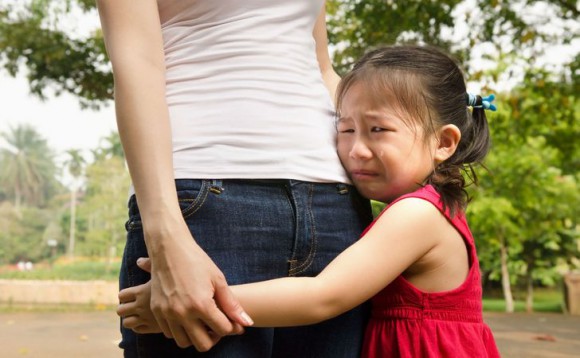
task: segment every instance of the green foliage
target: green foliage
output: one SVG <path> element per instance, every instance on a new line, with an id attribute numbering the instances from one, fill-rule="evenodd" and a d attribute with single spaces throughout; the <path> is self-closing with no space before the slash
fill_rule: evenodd
<path id="1" fill-rule="evenodd" d="M 78 97 L 82 106 L 87 107 L 98 108 L 103 102 L 112 98 L 112 75 L 106 54 L 100 31 L 96 31 L 88 38 L 78 39 L 58 28 L 58 20 L 70 10 L 72 2 L 63 0 L 31 1 L 29 6 L 19 11 L 14 10 L 11 5 L 5 5 L 5 8 L 0 7 L 0 64 L 14 77 L 24 64 L 27 69 L 31 92 L 40 98 L 46 99 L 46 89 L 51 87 L 57 94 L 68 92 Z M 84 8 L 88 8 L 88 1 L 79 2 Z M 48 21 L 53 16 L 53 21 Z"/>
<path id="2" fill-rule="evenodd" d="M 550 288 L 544 288 L 536 290 L 535 301 L 533 307 L 534 311 L 539 312 L 551 312 L 562 313 L 564 305 L 564 293 L 560 286 Z M 484 311 L 493 312 L 505 312 L 505 301 L 500 298 L 501 294 L 486 294 L 484 291 L 483 306 Z M 522 292 L 514 296 L 515 312 L 526 312 L 525 301 L 525 294 Z"/>
<path id="3" fill-rule="evenodd" d="M 480 187 L 474 190 L 475 199 L 468 212 L 472 228 L 478 241 L 481 264 L 489 279 L 496 280 L 500 277 L 499 252 L 499 240 L 505 240 L 509 255 L 509 266 L 512 283 L 524 283 L 529 280 L 546 285 L 553 285 L 560 277 L 561 271 L 572 266 L 573 258 L 578 257 L 578 221 L 580 202 L 578 155 L 579 145 L 572 137 L 579 137 L 580 126 L 578 119 L 579 102 L 572 90 L 577 85 L 570 83 L 570 78 L 554 78 L 543 72 L 534 72 L 527 75 L 524 83 L 509 94 L 501 95 L 500 111 L 490 118 L 493 143 L 493 148 L 486 161 L 487 171 L 479 171 Z M 550 89 L 550 96 L 539 89 Z"/>
<path id="4" fill-rule="evenodd" d="M 338 48 L 334 57 L 336 68 L 343 73 L 358 58 L 371 47 L 402 42 L 425 42 L 445 48 L 449 48 L 449 42 L 440 38 L 441 28 L 452 26 L 453 20 L 451 10 L 462 1 L 455 0 L 437 1 L 406 1 L 403 5 L 399 2 L 379 0 L 352 1 L 330 0 L 328 6 L 329 17 L 328 24 L 329 29 L 328 34 L 330 43 L 335 44 Z"/>
<path id="5" fill-rule="evenodd" d="M 14 201 L 17 211 L 21 204 L 44 206 L 52 195 L 58 190 L 58 183 L 55 178 L 57 170 L 53 153 L 46 141 L 34 128 L 28 125 L 21 125 L 10 129 L 8 133 L 0 133 L 0 137 L 4 138 L 9 146 L 0 148 L 0 166 L 2 170 L 0 174 L 0 184 L 7 199 Z"/>
<path id="6" fill-rule="evenodd" d="M 13 264 L 19 261 L 30 261 L 35 262 L 47 256 L 48 252 L 48 248 L 45 243 L 43 234 L 49 223 L 51 218 L 50 210 L 32 207 L 28 207 L 18 210 L 9 202 L 4 202 L 0 204 L 0 265 L 5 264 Z"/>
<path id="7" fill-rule="evenodd" d="M 377 217 L 385 207 L 386 206 L 384 203 L 376 201 L 371 201 L 371 206 L 373 217 Z"/>
<path id="8" fill-rule="evenodd" d="M 559 300 L 549 301 L 538 301 L 534 302 L 533 307 L 533 312 L 544 312 L 563 313 L 563 303 L 561 297 Z M 483 299 L 483 308 L 484 312 L 506 312 L 504 299 Z M 516 300 L 514 303 L 514 312 L 526 312 L 525 302 L 521 300 Z"/>
<path id="9" fill-rule="evenodd" d="M 0 198 L 0 264 L 12 264 L 21 260 L 36 262 L 50 260 L 66 251 L 72 211 L 69 194 L 57 181 L 58 169 L 52 158 L 52 151 L 34 129 L 27 127 L 20 127 L 7 133 L 0 133 L 13 146 L 1 151 L 3 167 L 0 176 L 4 193 Z M 84 189 L 80 190 L 75 219 L 77 242 L 75 251 L 85 256 L 116 257 L 120 255 L 124 242 L 124 222 L 126 218 L 126 200 L 122 199 L 128 195 L 129 176 L 125 166 L 119 139 L 115 132 L 102 140 L 102 146 L 94 150 L 98 154 L 84 171 L 85 160 L 76 149 L 68 151 L 69 158 L 63 164 L 76 178 L 85 182 Z M 57 244 L 54 248 L 48 247 L 48 240 L 55 240 Z M 16 196 L 22 199 L 15 202 Z M 43 194 L 41 201 L 37 196 Z M 23 186 L 29 184 L 30 188 Z"/>
<path id="10" fill-rule="evenodd" d="M 469 79 L 483 84 L 485 90 L 493 91 L 502 78 L 519 78 L 514 72 L 523 73 L 518 86 L 498 95 L 498 112 L 490 116 L 493 148 L 486 162 L 489 171 L 479 170 L 480 186 L 469 189 L 474 197 L 467 214 L 477 243 L 484 278 L 495 281 L 500 278 L 499 246 L 504 244 L 509 255 L 508 267 L 512 283 L 520 284 L 527 280 L 548 285 L 557 282 L 561 271 L 569 268 L 578 256 L 580 140 L 579 102 L 580 53 L 560 69 L 543 68 L 538 61 L 551 45 L 566 44 L 579 37 L 577 21 L 580 16 L 576 0 L 477 0 L 473 2 L 454 0 L 439 1 L 417 0 L 402 2 L 387 0 L 327 0 L 329 39 L 334 51 L 334 62 L 340 73 L 348 70 L 354 60 L 371 48 L 386 44 L 411 42 L 435 45 L 450 50 L 464 63 Z M 96 30 L 85 38 L 74 37 L 58 25 L 76 8 L 91 16 L 96 16 L 94 0 L 33 0 L 17 8 L 16 3 L 0 5 L 0 63 L 12 76 L 26 67 L 32 92 L 42 98 L 50 87 L 58 93 L 69 92 L 78 97 L 83 106 L 98 107 L 112 97 L 112 77 L 100 31 Z M 0 193 L 0 262 L 12 262 L 25 253 L 37 258 L 47 257 L 43 244 L 47 237 L 59 237 L 58 253 L 62 252 L 70 218 L 66 199 L 53 197 L 63 189 L 38 189 L 43 183 L 54 182 L 55 172 L 45 168 L 47 181 L 34 179 L 18 181 L 7 163 L 9 152 L 3 151 Z M 122 246 L 123 226 L 126 210 L 122 198 L 127 194 L 128 175 L 122 160 L 122 149 L 117 134 L 111 134 L 94 152 L 94 159 L 86 168 L 86 185 L 78 203 L 77 228 L 79 254 L 109 256 Z M 478 52 L 472 51 L 483 43 L 493 50 L 479 57 L 494 64 L 490 70 L 472 70 L 469 65 Z M 20 211 L 6 201 L 21 196 L 24 207 L 41 205 L 35 199 L 42 191 L 49 214 L 39 209 Z M 31 141 L 20 149 L 33 153 L 34 146 Z M 19 183 L 27 183 L 26 194 L 17 190 Z M 378 203 L 372 203 L 376 215 L 381 208 Z M 45 162 L 54 163 L 48 155 Z"/>
<path id="11" fill-rule="evenodd" d="M 124 160 L 116 155 L 108 158 L 103 158 L 90 165 L 87 169 L 87 178 L 85 195 L 78 207 L 78 214 L 80 221 L 78 231 L 78 252 L 84 255 L 106 257 L 120 255 L 124 244 L 124 225 L 127 213 L 126 202 L 123 198 L 128 198 L 129 175 L 125 167 Z"/>

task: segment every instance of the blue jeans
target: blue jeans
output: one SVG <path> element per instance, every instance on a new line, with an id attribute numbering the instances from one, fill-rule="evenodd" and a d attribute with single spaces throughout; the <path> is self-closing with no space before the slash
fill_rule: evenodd
<path id="1" fill-rule="evenodd" d="M 182 213 L 196 241 L 221 269 L 230 285 L 290 276 L 313 276 L 319 273 L 333 258 L 356 240 L 372 218 L 369 202 L 361 197 L 353 187 L 342 184 L 312 183 L 290 180 L 200 180 L 178 179 L 176 183 Z M 182 349 L 161 334 L 140 335 L 122 328 L 123 339 L 120 346 L 125 349 L 125 357 L 269 357 L 359 357 L 368 308 L 364 305 L 333 319 L 316 325 L 287 328 L 249 328 L 243 335 L 225 337 L 207 353 L 198 353 L 194 348 Z M 126 226 L 128 231 L 120 279 L 120 288 L 142 284 L 150 280 L 150 275 L 136 267 L 137 258 L 147 256 L 138 207 L 134 195 L 129 202 L 129 219 Z"/>

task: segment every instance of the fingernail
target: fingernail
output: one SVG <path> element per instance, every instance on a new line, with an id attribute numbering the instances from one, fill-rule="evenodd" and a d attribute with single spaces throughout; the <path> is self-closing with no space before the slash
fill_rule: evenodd
<path id="1" fill-rule="evenodd" d="M 250 326 L 254 324 L 253 320 L 250 317 L 245 311 L 242 311 L 240 315 L 242 319 L 245 323 L 245 324 Z"/>

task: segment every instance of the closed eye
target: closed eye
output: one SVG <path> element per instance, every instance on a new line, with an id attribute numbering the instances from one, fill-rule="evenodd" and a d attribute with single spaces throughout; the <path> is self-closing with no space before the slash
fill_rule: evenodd
<path id="1" fill-rule="evenodd" d="M 379 127 L 372 127 L 371 130 L 371 132 L 381 132 L 388 131 L 390 130 L 385 128 Z"/>

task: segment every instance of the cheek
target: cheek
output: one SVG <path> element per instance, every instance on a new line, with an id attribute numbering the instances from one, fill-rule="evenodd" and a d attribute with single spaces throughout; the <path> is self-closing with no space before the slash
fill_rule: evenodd
<path id="1" fill-rule="evenodd" d="M 340 160 L 344 163 L 348 160 L 350 151 L 351 150 L 351 146 L 348 140 L 339 138 L 337 141 L 337 150 Z"/>

